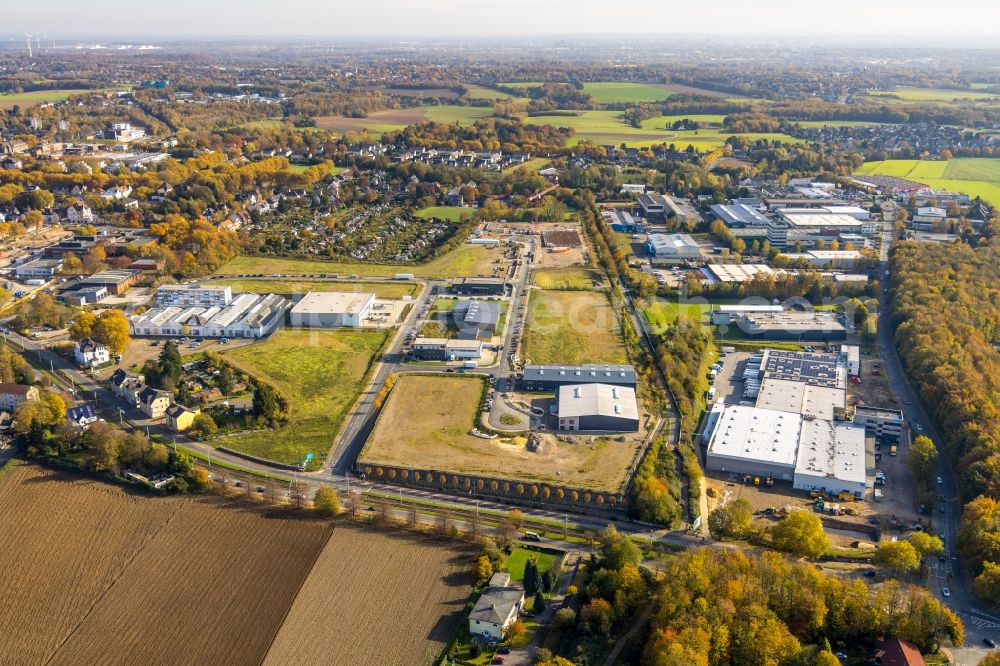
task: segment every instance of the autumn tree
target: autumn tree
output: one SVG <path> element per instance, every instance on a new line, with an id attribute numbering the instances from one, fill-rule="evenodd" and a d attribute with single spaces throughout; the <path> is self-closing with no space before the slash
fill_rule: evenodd
<path id="1" fill-rule="evenodd" d="M 336 516 L 340 511 L 340 504 L 338 496 L 336 492 L 331 486 L 325 485 L 321 485 L 316 491 L 314 496 L 313 503 L 314 511 L 321 516 L 329 517 Z"/>
<path id="2" fill-rule="evenodd" d="M 602 534 L 600 550 L 602 557 L 601 562 L 604 567 L 614 570 L 618 570 L 629 564 L 637 564 L 641 562 L 642 554 L 638 546 L 626 535 L 618 531 L 613 525 L 609 525 Z"/>
<path id="3" fill-rule="evenodd" d="M 914 439 L 911 445 L 907 461 L 909 467 L 918 477 L 925 480 L 930 478 L 934 473 L 938 465 L 938 451 L 932 440 L 923 434 Z"/>
<path id="4" fill-rule="evenodd" d="M 97 317 L 92 311 L 82 311 L 76 315 L 70 323 L 68 330 L 70 339 L 78 341 L 92 336 L 95 325 L 97 321 Z"/>
<path id="5" fill-rule="evenodd" d="M 791 553 L 797 556 L 817 559 L 830 549 L 830 542 L 823 528 L 820 518 L 814 514 L 803 510 L 792 510 L 785 518 L 771 528 L 770 533 L 773 546 L 778 549 Z"/>
<path id="6" fill-rule="evenodd" d="M 116 309 L 112 309 L 102 312 L 93 325 L 92 332 L 94 338 L 108 346 L 113 354 L 122 354 L 130 341 L 129 328 L 129 322 L 123 311 Z"/>
<path id="7" fill-rule="evenodd" d="M 709 514 L 708 523 L 709 529 L 713 537 L 717 539 L 731 538 L 736 539 L 743 539 L 751 533 L 754 510 L 749 501 L 743 498 L 739 498 L 715 509 Z"/>
<path id="8" fill-rule="evenodd" d="M 920 567 L 920 556 L 913 544 L 908 541 L 901 540 L 893 542 L 884 542 L 879 545 L 872 560 L 873 564 L 889 571 L 895 576 L 915 571 Z"/>

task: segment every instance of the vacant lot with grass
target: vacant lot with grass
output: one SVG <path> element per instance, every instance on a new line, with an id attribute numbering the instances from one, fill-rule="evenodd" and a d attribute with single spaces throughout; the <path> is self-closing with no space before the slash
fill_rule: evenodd
<path id="1" fill-rule="evenodd" d="M 408 282 L 373 282 L 326 280 L 321 279 L 309 280 L 236 279 L 222 279 L 212 281 L 208 284 L 232 286 L 234 293 L 275 293 L 285 295 L 304 294 L 311 290 L 324 291 L 371 292 L 381 299 L 398 299 L 408 295 L 415 296 L 420 289 L 420 285 Z"/>
<path id="2" fill-rule="evenodd" d="M 486 440 L 470 435 L 483 389 L 483 381 L 474 377 L 402 375 L 393 389 L 359 460 L 364 464 L 398 465 L 420 470 L 479 474 L 520 481 L 535 481 L 610 492 L 619 491 L 637 451 L 637 443 L 600 439 L 575 443 L 556 442 L 544 444 L 538 451 L 528 451 L 524 438 Z"/>
<path id="3" fill-rule="evenodd" d="M 652 84 L 632 82 L 588 82 L 583 84 L 584 92 L 590 95 L 598 102 L 604 104 L 655 102 L 664 100 L 675 93 L 667 87 L 657 84 Z"/>
<path id="4" fill-rule="evenodd" d="M 277 429 L 217 439 L 213 443 L 263 458 L 289 464 L 302 463 L 307 453 L 314 453 L 317 462 L 325 457 L 349 409 L 361 391 L 369 368 L 387 340 L 387 333 L 371 331 L 284 329 L 271 336 L 268 340 L 225 353 L 226 358 L 245 371 L 272 384 L 289 400 L 291 407 L 289 423 Z"/>
<path id="5" fill-rule="evenodd" d="M 658 298 L 641 308 L 646 321 L 654 331 L 658 333 L 682 316 L 702 322 L 708 322 L 705 316 L 711 309 L 711 305 L 702 303 L 678 303 L 677 301 Z"/>
<path id="6" fill-rule="evenodd" d="M 493 107 L 473 107 L 454 105 L 442 105 L 438 106 L 425 106 L 403 109 L 381 111 L 370 113 L 366 118 L 352 118 L 336 116 L 316 117 L 316 126 L 336 133 L 359 132 L 366 129 L 372 133 L 378 134 L 391 131 L 399 130 L 424 120 L 429 120 L 440 123 L 458 123 L 470 125 L 479 119 L 493 114 Z"/>
<path id="7" fill-rule="evenodd" d="M 620 111 L 600 110 L 577 111 L 573 116 L 552 115 L 532 116 L 526 119 L 528 123 L 570 128 L 576 130 L 576 135 L 568 142 L 572 146 L 584 140 L 603 145 L 618 145 L 624 142 L 628 147 L 646 147 L 662 143 L 673 144 L 679 149 L 685 149 L 689 144 L 704 153 L 720 148 L 732 134 L 723 131 L 717 127 L 694 130 L 667 130 L 668 124 L 685 116 L 664 116 L 648 119 L 638 128 L 624 122 Z M 752 142 L 762 138 L 769 141 L 777 140 L 787 143 L 801 143 L 801 140 L 784 134 L 740 134 Z"/>
<path id="8" fill-rule="evenodd" d="M 457 222 L 465 218 L 470 218 L 475 212 L 475 208 L 470 208 L 454 206 L 434 206 L 421 209 L 416 213 L 416 217 L 424 219 L 433 218 Z"/>
<path id="9" fill-rule="evenodd" d="M 340 263 L 328 261 L 285 258 L 240 256 L 234 259 L 218 270 L 218 274 L 223 276 L 248 274 L 279 275 L 315 275 L 324 274 L 344 277 L 353 275 L 363 277 L 390 277 L 397 273 L 412 273 L 418 277 L 437 278 L 483 276 L 492 276 L 493 267 L 504 252 L 503 248 L 464 244 L 444 255 L 420 265 L 394 264 Z"/>
<path id="10" fill-rule="evenodd" d="M 330 534 L 330 524 L 283 514 L 227 509 L 215 499 L 148 498 L 133 495 L 117 487 L 63 475 L 20 464 L 0 478 L 0 521 L 5 527 L 5 538 L 0 541 L 0 556 L 6 564 L 0 571 L 4 600 L 0 607 L 4 630 L 0 635 L 0 653 L 20 664 L 74 664 L 119 663 L 127 653 L 129 663 L 194 663 L 259 664 L 303 581 Z"/>
<path id="11" fill-rule="evenodd" d="M 532 290 L 530 297 L 526 328 L 524 334 L 524 355 L 532 364 L 625 363 L 627 359 L 618 320 L 606 295 L 599 292 L 581 291 Z"/>
<path id="12" fill-rule="evenodd" d="M 1000 206 L 1000 158 L 957 158 L 949 161 L 935 160 L 892 160 L 867 162 L 854 173 L 858 175 L 883 175 L 907 179 L 926 184 L 936 190 L 960 192 L 973 197 L 979 196 L 994 206 Z"/>
<path id="13" fill-rule="evenodd" d="M 0 654 L 15 664 L 226 664 L 235 666 L 298 663 L 373 663 L 395 665 L 432 662 L 456 629 L 471 589 L 469 548 L 444 546 L 424 536 L 370 530 L 356 525 L 317 520 L 282 509 L 253 508 L 213 498 L 153 498 L 135 495 L 121 488 L 21 464 L 0 477 L 0 520 L 6 532 L 0 550 L 5 565 L 0 571 L 4 602 L 0 607 Z"/>
<path id="14" fill-rule="evenodd" d="M 876 97 L 894 97 L 903 101 L 912 102 L 947 103 L 952 102 L 1000 102 L 1000 96 L 980 90 L 956 90 L 901 87 L 886 91 L 869 91 L 869 95 Z"/>
<path id="15" fill-rule="evenodd" d="M 334 531 L 301 589 L 263 663 L 276 666 L 288 664 L 360 664 L 377 662 L 381 664 L 431 664 L 457 628 L 474 582 L 470 574 L 471 549 L 447 549 L 432 537 L 402 533 L 376 533 L 360 527 L 345 525 Z"/>
<path id="16" fill-rule="evenodd" d="M 16 105 L 24 107 L 47 103 L 52 103 L 62 101 L 73 95 L 82 95 L 90 93 L 97 92 L 96 90 L 78 89 L 60 89 L 58 90 L 52 90 L 34 91 L 19 93 L 0 94 L 0 108 L 5 109 L 9 109 Z"/>
<path id="17" fill-rule="evenodd" d="M 542 289 L 559 290 L 586 290 L 593 289 L 595 285 L 600 285 L 604 283 L 604 276 L 599 270 L 580 268 L 563 268 L 532 271 L 531 275 L 532 283 Z"/>

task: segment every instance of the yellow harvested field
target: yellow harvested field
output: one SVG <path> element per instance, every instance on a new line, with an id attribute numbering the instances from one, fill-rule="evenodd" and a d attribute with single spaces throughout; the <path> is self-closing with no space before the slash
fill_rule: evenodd
<path id="1" fill-rule="evenodd" d="M 473 584 L 469 563 L 473 552 L 442 548 L 439 541 L 427 536 L 404 533 L 376 533 L 354 526 L 342 526 L 335 530 L 301 589 L 263 664 L 277 666 L 288 664 L 355 664 L 372 663 L 373 654 L 378 654 L 379 665 L 429 664 L 434 662 L 460 621 Z"/>
<path id="2" fill-rule="evenodd" d="M 476 474 L 513 480 L 534 481 L 609 492 L 619 491 L 636 453 L 638 441 L 617 442 L 602 438 L 580 438 L 572 442 L 559 442 L 546 437 L 546 442 L 534 452 L 527 449 L 525 438 L 482 439 L 470 435 L 483 387 L 482 380 L 469 377 L 402 375 L 393 389 L 364 450 L 358 458 L 361 463 L 393 465 L 417 469 Z"/>

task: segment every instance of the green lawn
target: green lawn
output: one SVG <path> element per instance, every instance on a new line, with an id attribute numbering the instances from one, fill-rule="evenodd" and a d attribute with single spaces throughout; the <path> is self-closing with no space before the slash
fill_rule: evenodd
<path id="1" fill-rule="evenodd" d="M 644 121 L 641 127 L 637 128 L 625 123 L 619 111 L 590 110 L 577 112 L 571 116 L 551 115 L 531 116 L 525 119 L 525 123 L 575 129 L 576 134 L 568 143 L 572 146 L 584 140 L 603 145 L 617 145 L 624 143 L 630 147 L 646 147 L 663 143 L 674 144 L 679 150 L 691 145 L 701 152 L 709 152 L 722 146 L 727 138 L 733 135 L 718 128 L 705 128 L 697 130 L 674 131 L 666 129 L 668 123 L 687 117 L 696 119 L 700 116 L 662 116 Z M 801 143 L 801 140 L 784 134 L 744 134 L 748 140 L 755 141 L 759 139 L 778 140 L 787 143 Z M 721 121 L 721 115 L 708 115 L 703 117 Z"/>
<path id="2" fill-rule="evenodd" d="M 926 184 L 935 189 L 965 193 L 972 197 L 979 196 L 992 205 L 996 206 L 1000 205 L 1000 158 L 957 158 L 949 161 L 935 160 L 895 160 L 867 162 L 854 173 L 858 175 L 882 175 L 908 179 Z"/>
<path id="3" fill-rule="evenodd" d="M 674 300 L 658 298 L 651 303 L 643 307 L 642 312 L 647 323 L 658 333 L 682 316 L 704 322 L 706 321 L 705 316 L 711 309 L 711 304 L 699 303 L 681 304 Z"/>
<path id="4" fill-rule="evenodd" d="M 319 280 L 279 280 L 257 279 L 221 279 L 210 281 L 215 285 L 230 285 L 234 292 L 267 293 L 274 293 L 286 295 L 303 294 L 311 290 L 326 291 L 373 292 L 379 299 L 399 299 L 406 295 L 415 296 L 421 285 L 408 282 L 374 282 Z"/>
<path id="5" fill-rule="evenodd" d="M 583 290 L 593 289 L 595 283 L 600 285 L 605 281 L 602 272 L 593 269 L 577 268 L 559 268 L 557 269 L 545 269 L 533 271 L 531 276 L 532 284 L 544 289 Z"/>
<path id="6" fill-rule="evenodd" d="M 97 92 L 99 90 L 83 89 L 59 89 L 55 90 L 33 91 L 20 93 L 0 94 L 0 108 L 9 108 L 15 105 L 26 106 L 30 106 L 45 103 L 52 103 L 62 101 L 73 95 L 82 95 Z"/>
<path id="7" fill-rule="evenodd" d="M 520 547 L 514 547 L 511 552 L 506 558 L 504 568 L 510 574 L 512 579 L 516 581 L 523 581 L 525 566 L 528 560 L 533 558 L 537 560 L 539 571 L 543 574 L 558 563 L 558 555 Z"/>
<path id="8" fill-rule="evenodd" d="M 514 171 L 518 169 L 525 168 L 531 170 L 540 170 L 546 168 L 549 164 L 551 160 L 548 158 L 541 157 L 539 158 L 534 158 L 524 163 L 508 167 L 503 171 L 507 172 Z"/>
<path id="9" fill-rule="evenodd" d="M 276 118 L 270 118 L 243 123 L 240 127 L 251 129 L 271 129 L 278 128 L 290 121 L 280 118 L 274 117 Z"/>
<path id="10" fill-rule="evenodd" d="M 895 97 L 903 101 L 912 102 L 947 103 L 955 101 L 962 102 L 974 101 L 995 103 L 1000 101 L 1000 95 L 993 94 L 979 90 L 962 90 L 932 89 L 905 87 L 901 87 L 886 91 L 872 90 L 867 93 L 875 97 Z"/>
<path id="11" fill-rule="evenodd" d="M 291 411 L 288 423 L 280 428 L 214 440 L 215 444 L 278 462 L 293 464 L 303 461 L 307 453 L 314 453 L 317 464 L 326 456 L 347 412 L 361 391 L 370 366 L 387 339 L 388 333 L 371 331 L 284 329 L 259 343 L 225 352 L 225 357 L 243 370 L 272 384 L 289 400 Z"/>
<path id="12" fill-rule="evenodd" d="M 524 356 L 535 364 L 612 364 L 625 363 L 627 358 L 617 317 L 606 295 L 600 292 L 580 291 L 532 290 L 530 297 L 524 336 Z"/>
<path id="13" fill-rule="evenodd" d="M 494 262 L 503 255 L 503 248 L 464 244 L 442 256 L 420 265 L 394 264 L 340 263 L 331 261 L 270 257 L 239 256 L 218 270 L 218 275 L 225 276 L 248 274 L 272 275 L 276 274 L 291 275 L 325 274 L 343 277 L 354 275 L 362 277 L 390 277 L 398 273 L 412 273 L 418 277 L 435 278 L 482 276 L 491 276 Z"/>
<path id="14" fill-rule="evenodd" d="M 422 219 L 435 218 L 449 221 L 458 222 L 464 218 L 468 218 L 475 214 L 475 208 L 451 206 L 432 206 L 420 210 L 414 215 Z"/>
<path id="15" fill-rule="evenodd" d="M 630 82 L 588 82 L 583 84 L 584 92 L 590 95 L 598 102 L 604 104 L 655 102 L 664 100 L 675 93 L 666 87 L 653 84 Z"/>

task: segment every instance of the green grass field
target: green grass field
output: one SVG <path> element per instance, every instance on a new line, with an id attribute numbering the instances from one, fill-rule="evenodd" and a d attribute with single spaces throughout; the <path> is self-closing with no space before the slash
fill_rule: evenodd
<path id="1" fill-rule="evenodd" d="M 26 106 L 31 106 L 44 103 L 52 103 L 62 101 L 73 95 L 82 95 L 97 92 L 97 90 L 79 89 L 60 89 L 56 90 L 33 91 L 20 93 L 0 94 L 0 108 L 8 109 L 15 105 Z"/>
<path id="2" fill-rule="evenodd" d="M 543 574 L 555 565 L 559 558 L 554 554 L 518 547 L 514 547 L 505 560 L 504 567 L 514 581 L 522 581 L 524 577 L 524 572 L 526 564 L 529 559 L 536 559 L 539 568 L 539 572 Z"/>
<path id="3" fill-rule="evenodd" d="M 420 285 L 407 282 L 373 282 L 318 280 L 280 280 L 258 279 L 223 279 L 211 281 L 212 285 L 230 285 L 235 293 L 245 292 L 254 293 L 275 293 L 285 295 L 304 294 L 311 290 L 324 291 L 373 292 L 379 299 L 399 299 L 405 296 L 415 296 L 420 289 Z"/>
<path id="4" fill-rule="evenodd" d="M 571 146 L 586 140 L 601 145 L 617 145 L 624 143 L 630 147 L 645 147 L 663 143 L 674 144 L 679 150 L 691 145 L 701 152 L 709 152 L 722 146 L 728 137 L 732 135 L 717 128 L 706 128 L 697 130 L 674 131 L 666 129 L 667 123 L 686 117 L 695 119 L 700 116 L 662 116 L 644 121 L 639 129 L 623 122 L 619 111 L 591 110 L 578 112 L 573 116 L 544 115 L 527 117 L 525 123 L 571 128 L 577 133 L 569 142 Z M 802 143 L 799 139 L 783 134 L 744 134 L 749 140 L 765 139 L 789 143 Z M 710 115 L 705 117 L 721 121 L 722 116 Z"/>
<path id="5" fill-rule="evenodd" d="M 523 168 L 537 171 L 546 168 L 549 164 L 551 160 L 548 158 L 541 157 L 539 158 L 534 158 L 522 164 L 512 166 L 505 169 L 504 172 L 511 172 Z"/>
<path id="6" fill-rule="evenodd" d="M 600 292 L 582 291 L 532 290 L 530 297 L 524 336 L 524 357 L 534 364 L 546 364 L 625 363 L 627 359 L 618 320 L 606 295 Z"/>
<path id="7" fill-rule="evenodd" d="M 673 95 L 673 91 L 665 87 L 652 84 L 629 82 L 588 82 L 583 84 L 584 92 L 590 95 L 598 102 L 604 104 L 653 102 L 662 101 Z"/>
<path id="8" fill-rule="evenodd" d="M 660 333 L 670 324 L 676 321 L 678 317 L 682 316 L 704 322 L 705 316 L 711 309 L 711 305 L 700 303 L 681 304 L 676 301 L 658 298 L 641 309 L 646 321 L 655 333 Z"/>
<path id="9" fill-rule="evenodd" d="M 930 89 L 906 87 L 902 87 L 886 91 L 872 90 L 867 93 L 872 97 L 894 97 L 907 102 L 947 103 L 954 102 L 967 102 L 971 101 L 995 103 L 1000 102 L 1000 95 L 974 90 L 962 90 Z"/>
<path id="10" fill-rule="evenodd" d="M 601 284 L 605 281 L 602 272 L 593 269 L 577 268 L 558 268 L 556 269 L 545 269 L 533 271 L 531 275 L 531 283 L 543 289 L 556 290 L 588 290 L 593 288 L 595 283 Z"/>
<path id="11" fill-rule="evenodd" d="M 284 275 L 305 275 L 324 274 L 344 277 L 355 275 L 362 277 L 391 277 L 397 273 L 412 273 L 417 277 L 435 278 L 491 276 L 494 262 L 503 255 L 503 248 L 464 244 L 444 255 L 420 265 L 348 263 L 338 263 L 330 261 L 267 257 L 239 256 L 218 270 L 218 276 L 228 276 L 245 274 Z"/>
<path id="12" fill-rule="evenodd" d="M 463 217 L 468 218 L 472 216 L 475 212 L 474 208 L 450 206 L 434 206 L 420 209 L 414 216 L 423 219 L 434 218 L 456 222 L 461 221 Z"/>
<path id="13" fill-rule="evenodd" d="M 270 460 L 291 464 L 302 462 L 307 453 L 314 453 L 317 463 L 326 457 L 346 414 L 361 390 L 370 365 L 383 346 L 388 336 L 386 332 L 283 329 L 260 343 L 226 352 L 225 357 L 243 370 L 274 385 L 290 401 L 291 411 L 288 423 L 277 429 L 218 439 L 212 443 Z"/>
<path id="14" fill-rule="evenodd" d="M 934 189 L 958 192 L 974 197 L 978 196 L 993 206 L 1000 206 L 1000 158 L 957 158 L 949 161 L 933 160 L 895 160 L 868 162 L 856 171 L 855 175 L 882 175 L 908 179 L 926 184 Z"/>
<path id="15" fill-rule="evenodd" d="M 493 115 L 493 107 L 472 107 L 456 105 L 423 106 L 425 119 L 440 123 L 459 123 L 465 125 L 472 125 L 476 120 Z"/>

